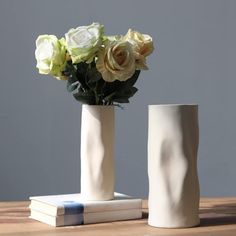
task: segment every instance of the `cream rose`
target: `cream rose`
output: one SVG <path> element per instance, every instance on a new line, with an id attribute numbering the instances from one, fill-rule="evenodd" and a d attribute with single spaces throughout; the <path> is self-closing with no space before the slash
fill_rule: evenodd
<path id="1" fill-rule="evenodd" d="M 58 79 L 67 79 L 61 75 L 61 73 L 65 66 L 66 56 L 66 51 L 64 46 L 63 45 L 62 40 L 58 40 L 56 36 L 52 35 L 41 35 L 37 38 L 36 42 L 36 46 L 35 55 L 37 61 L 37 65 L 36 66 L 39 70 L 40 75 L 41 74 L 48 74 L 52 75 Z"/>
<path id="2" fill-rule="evenodd" d="M 66 42 L 66 47 L 70 55 L 73 62 L 73 63 L 86 62 L 91 62 L 95 56 L 98 50 L 102 43 L 103 28 L 105 28 L 103 26 L 98 23 L 93 23 L 92 25 L 86 26 L 77 27 L 76 29 L 70 29 L 68 33 L 65 34 Z"/>
<path id="3" fill-rule="evenodd" d="M 137 31 L 135 31 L 131 29 L 129 29 L 127 33 L 123 38 L 123 40 L 130 42 L 133 47 L 135 53 L 136 63 L 136 68 L 139 69 L 148 69 L 147 65 L 146 64 L 146 57 L 152 53 L 154 49 L 152 37 L 146 34 L 143 34 Z"/>
<path id="4" fill-rule="evenodd" d="M 102 75 L 103 79 L 108 82 L 112 82 L 116 80 L 122 81 L 126 81 L 128 79 L 134 74 L 135 70 L 135 59 L 133 50 L 131 45 L 129 42 L 121 41 L 114 41 L 110 42 L 99 52 L 97 62 L 96 60 L 96 65 L 97 69 Z"/>

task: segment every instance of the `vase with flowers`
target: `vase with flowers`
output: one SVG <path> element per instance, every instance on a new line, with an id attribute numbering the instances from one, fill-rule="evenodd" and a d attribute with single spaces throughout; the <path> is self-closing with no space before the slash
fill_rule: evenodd
<path id="1" fill-rule="evenodd" d="M 98 23 L 94 23 L 87 26 L 81 26 L 71 29 L 60 39 L 53 35 L 41 35 L 37 38 L 35 55 L 37 62 L 37 67 L 40 74 L 48 74 L 59 80 L 66 81 L 67 90 L 72 93 L 73 97 L 78 101 L 82 103 L 81 136 L 81 193 L 85 200 L 109 200 L 114 198 L 114 160 L 113 156 L 114 140 L 114 130 L 115 122 L 114 107 L 118 106 L 122 103 L 129 103 L 129 99 L 139 90 L 134 86 L 139 76 L 141 70 L 147 70 L 146 58 L 153 52 L 153 40 L 149 35 L 141 33 L 137 31 L 129 29 L 126 35 L 119 35 L 109 36 L 104 34 L 104 26 Z"/>

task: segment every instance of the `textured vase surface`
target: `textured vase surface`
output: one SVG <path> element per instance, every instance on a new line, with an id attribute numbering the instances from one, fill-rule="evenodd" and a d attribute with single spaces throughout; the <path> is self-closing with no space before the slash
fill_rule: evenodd
<path id="1" fill-rule="evenodd" d="M 81 194 L 84 199 L 89 200 L 110 200 L 114 198 L 114 161 L 113 157 L 114 141 L 114 106 L 109 106 L 83 105 L 82 108 L 81 131 Z"/>
<path id="2" fill-rule="evenodd" d="M 149 105 L 148 147 L 148 167 L 149 189 L 149 213 L 148 224 L 155 227 L 174 228 L 179 228 L 192 227 L 199 224 L 199 184 L 197 172 L 197 156 L 199 139 L 198 116 L 198 105 Z"/>

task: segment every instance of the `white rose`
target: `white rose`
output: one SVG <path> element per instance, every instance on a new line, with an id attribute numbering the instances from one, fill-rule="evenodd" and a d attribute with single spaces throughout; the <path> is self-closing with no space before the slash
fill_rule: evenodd
<path id="1" fill-rule="evenodd" d="M 68 33 L 65 34 L 66 42 L 66 46 L 69 53 L 71 57 L 73 63 L 86 62 L 91 62 L 95 56 L 98 50 L 102 43 L 103 26 L 98 23 L 94 23 L 88 26 L 82 26 L 75 29 L 70 29 Z"/>
<path id="2" fill-rule="evenodd" d="M 143 34 L 137 31 L 136 31 L 129 29 L 127 33 L 123 38 L 123 40 L 130 42 L 132 45 L 135 53 L 136 61 L 136 68 L 139 69 L 148 69 L 147 65 L 146 64 L 146 57 L 152 53 L 154 49 L 152 37 L 146 34 Z"/>
<path id="3" fill-rule="evenodd" d="M 106 81 L 108 82 L 112 82 L 116 80 L 123 81 L 124 81 L 130 78 L 134 74 L 135 70 L 135 59 L 133 50 L 131 45 L 129 42 L 121 41 L 113 41 L 109 43 L 108 43 L 105 48 L 101 49 L 98 55 L 98 58 L 96 62 L 96 66 L 98 71 L 102 74 L 102 78 Z"/>
<path id="4" fill-rule="evenodd" d="M 50 74 L 54 76 L 58 79 L 66 79 L 65 77 L 61 76 L 61 73 L 65 66 L 66 56 L 66 52 L 65 48 L 61 42 L 61 40 L 58 40 L 56 36 L 52 35 L 41 35 L 37 38 L 36 42 L 36 46 L 35 55 L 37 61 L 37 65 L 35 66 L 39 69 L 39 73 L 44 74 Z"/>

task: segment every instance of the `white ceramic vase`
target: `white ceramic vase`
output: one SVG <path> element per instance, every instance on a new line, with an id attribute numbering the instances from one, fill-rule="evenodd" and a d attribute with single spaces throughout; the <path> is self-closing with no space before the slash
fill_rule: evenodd
<path id="1" fill-rule="evenodd" d="M 114 137 L 114 106 L 83 105 L 82 108 L 81 131 L 81 194 L 84 199 L 89 200 L 110 200 L 114 198 L 114 161 L 113 157 Z"/>
<path id="2" fill-rule="evenodd" d="M 148 141 L 148 167 L 149 189 L 149 213 L 148 224 L 155 227 L 174 228 L 179 228 L 192 227 L 199 224 L 199 184 L 197 172 L 197 156 L 199 139 L 198 116 L 198 105 L 149 105 L 149 112 Z"/>

